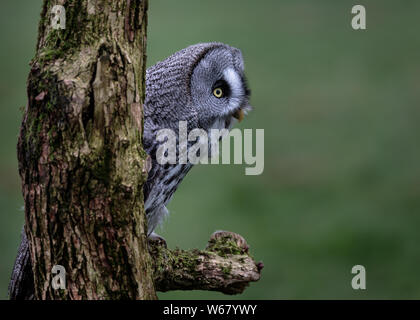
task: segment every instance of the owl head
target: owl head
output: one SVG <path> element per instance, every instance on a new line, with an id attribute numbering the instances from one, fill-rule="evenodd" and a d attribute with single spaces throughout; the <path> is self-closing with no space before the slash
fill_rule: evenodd
<path id="1" fill-rule="evenodd" d="M 187 121 L 189 129 L 200 128 L 206 130 L 214 128 L 230 128 L 236 120 L 242 120 L 244 113 L 250 110 L 249 101 L 250 94 L 244 72 L 244 64 L 242 55 L 240 50 L 221 43 L 201 43 L 186 48 L 176 53 L 164 60 L 149 68 L 146 73 L 145 127 L 152 126 L 159 128 L 170 128 L 176 130 L 180 121 Z"/>

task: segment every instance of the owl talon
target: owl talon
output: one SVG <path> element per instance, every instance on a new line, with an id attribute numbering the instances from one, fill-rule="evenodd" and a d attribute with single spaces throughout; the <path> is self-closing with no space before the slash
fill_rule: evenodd
<path id="1" fill-rule="evenodd" d="M 148 237 L 148 241 L 158 245 L 161 246 L 165 246 L 163 247 L 167 248 L 167 244 L 165 239 L 161 236 L 157 234 L 154 232 L 152 232 Z"/>

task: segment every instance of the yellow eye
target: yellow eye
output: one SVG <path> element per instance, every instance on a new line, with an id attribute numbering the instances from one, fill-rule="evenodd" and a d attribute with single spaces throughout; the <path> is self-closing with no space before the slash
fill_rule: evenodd
<path id="1" fill-rule="evenodd" d="M 213 91 L 213 95 L 217 98 L 221 98 L 223 96 L 223 92 L 222 88 L 218 87 L 219 88 L 215 88 Z"/>

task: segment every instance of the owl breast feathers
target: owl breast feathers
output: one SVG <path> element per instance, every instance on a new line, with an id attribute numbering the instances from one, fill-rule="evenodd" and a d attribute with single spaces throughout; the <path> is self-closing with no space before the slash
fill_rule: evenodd
<path id="1" fill-rule="evenodd" d="M 144 188 L 145 208 L 148 220 L 148 231 L 150 235 L 168 212 L 166 207 L 179 184 L 192 167 L 192 163 L 160 164 L 156 159 L 156 152 L 160 143 L 156 139 L 157 132 L 162 129 L 170 129 L 178 133 L 179 121 L 186 121 L 188 131 L 197 128 L 207 131 L 214 128 L 221 129 L 230 129 L 236 120 L 242 118 L 243 112 L 250 109 L 248 102 L 250 94 L 244 73 L 244 63 L 240 50 L 221 43 L 203 43 L 190 46 L 172 55 L 166 59 L 149 68 L 146 73 L 146 96 L 144 110 L 144 123 L 143 144 L 146 151 L 152 159 L 152 167 L 150 171 Z"/>

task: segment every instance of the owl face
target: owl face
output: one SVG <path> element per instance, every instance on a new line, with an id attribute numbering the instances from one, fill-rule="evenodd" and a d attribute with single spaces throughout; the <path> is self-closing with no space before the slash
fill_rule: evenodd
<path id="1" fill-rule="evenodd" d="M 236 120 L 242 120 L 243 115 L 250 109 L 249 102 L 250 91 L 249 91 L 244 73 L 244 65 L 242 55 L 238 49 L 225 45 L 209 50 L 197 64 L 192 73 L 190 86 L 192 103 L 197 113 L 199 127 L 206 130 L 214 128 L 221 129 L 226 128 L 230 129 Z"/>

